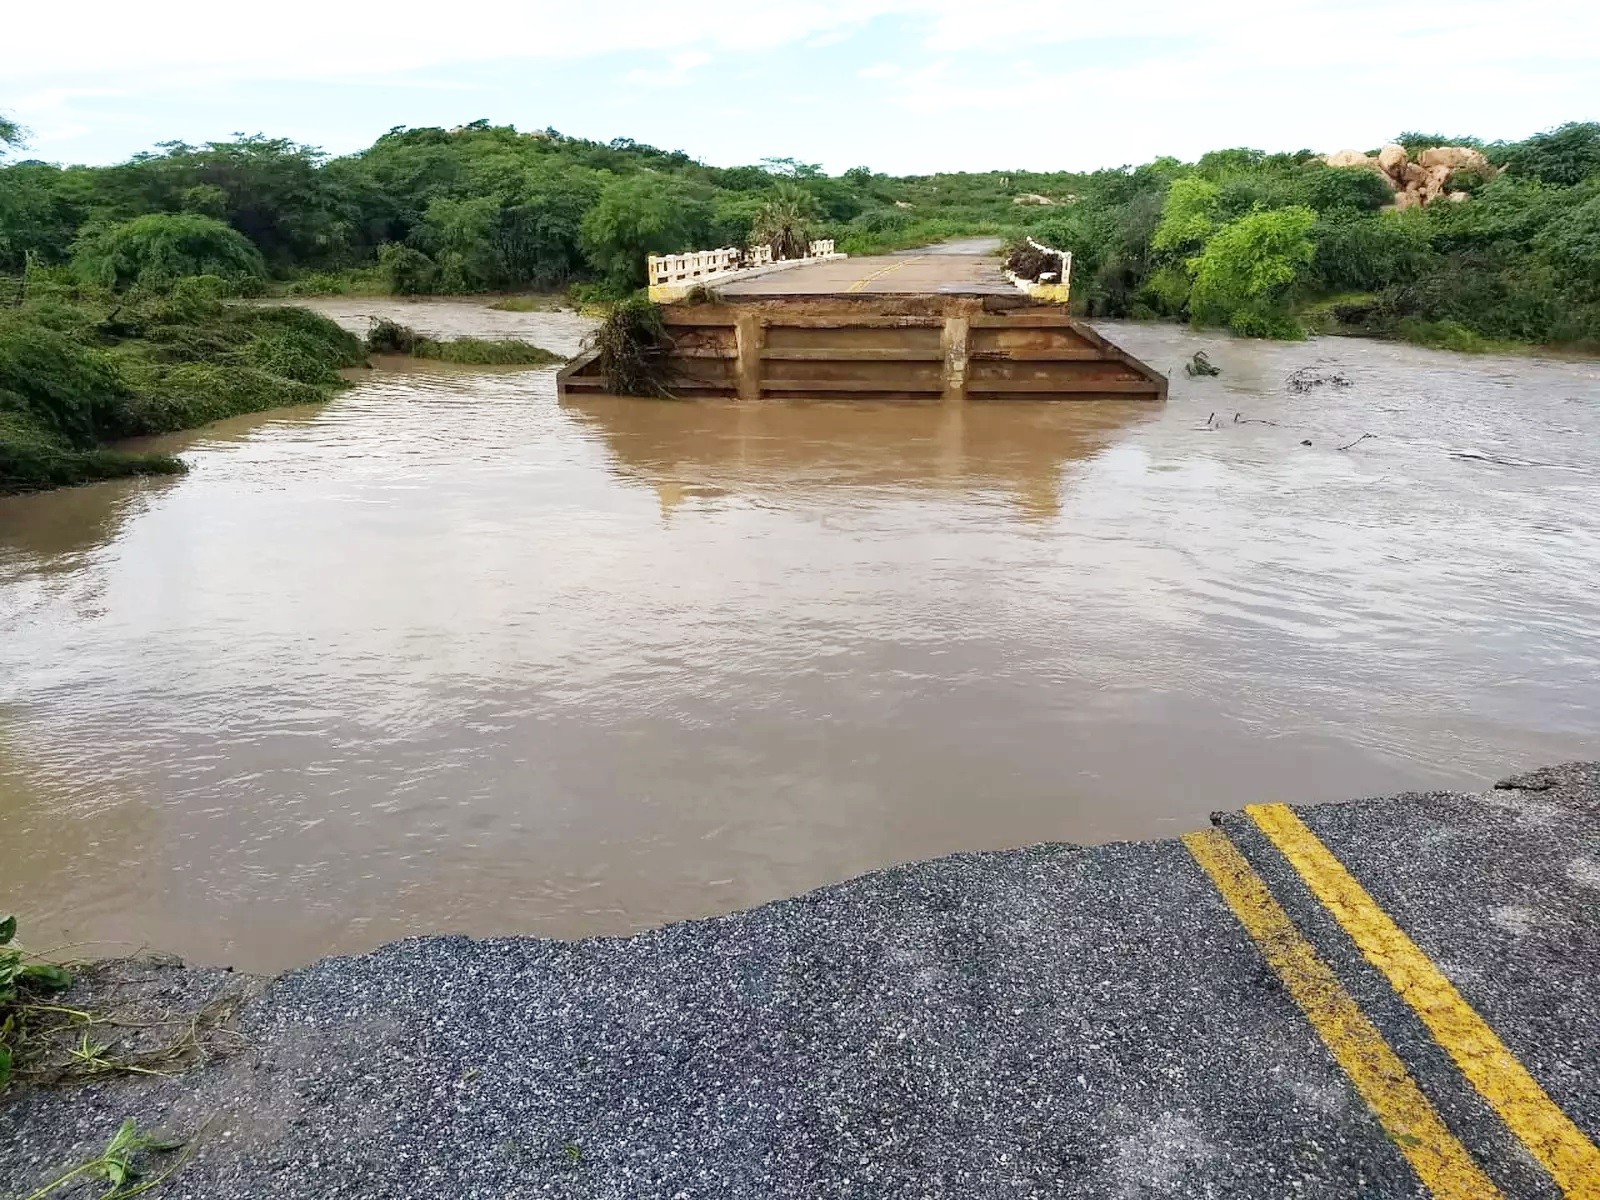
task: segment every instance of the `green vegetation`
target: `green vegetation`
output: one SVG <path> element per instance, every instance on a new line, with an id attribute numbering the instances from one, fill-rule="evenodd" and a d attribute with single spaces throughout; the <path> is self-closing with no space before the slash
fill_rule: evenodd
<path id="1" fill-rule="evenodd" d="M 1037 240 L 1074 252 L 1073 305 L 1091 315 L 1181 319 L 1255 336 L 1298 337 L 1308 328 L 1395 336 L 1453 349 L 1494 349 L 1520 344 L 1562 344 L 1600 348 L 1600 124 L 1570 124 L 1515 144 L 1484 145 L 1468 139 L 1403 133 L 1398 140 L 1413 150 L 1446 143 L 1478 146 L 1496 170 L 1451 182 L 1468 194 L 1463 201 L 1393 212 L 1388 185 L 1370 169 L 1328 167 L 1311 151 L 1269 155 L 1253 150 L 1213 151 L 1192 165 L 1165 158 L 1141 167 L 1079 176 L 1070 203 L 1028 209 L 1023 225 Z"/>
<path id="2" fill-rule="evenodd" d="M 135 285 L 158 290 L 168 288 L 178 279 L 189 276 L 217 276 L 237 286 L 265 277 L 265 262 L 258 250 L 242 235 L 216 218 L 189 213 L 152 213 L 124 222 L 86 229 L 75 244 L 70 265 L 78 279 L 119 292 Z"/>
<path id="3" fill-rule="evenodd" d="M 658 307 L 642 295 L 636 295 L 614 304 L 592 339 L 607 382 L 607 390 L 614 394 L 670 398 L 673 379 L 669 355 L 671 342 Z"/>
<path id="4" fill-rule="evenodd" d="M 244 995 L 236 990 L 216 996 L 192 1011 L 174 1011 L 170 996 L 158 988 L 139 993 L 143 964 L 137 960 L 77 966 L 76 973 L 27 953 L 15 940 L 16 918 L 0 916 L 0 1094 L 12 1085 L 81 1082 L 107 1075 L 170 1076 L 211 1058 L 237 1050 L 244 1042 L 230 1024 Z M 76 990 L 65 998 L 57 995 L 70 987 Z M 98 1010 L 95 997 L 111 1006 Z M 66 1003 L 82 993 L 89 998 Z"/>
<path id="5" fill-rule="evenodd" d="M 366 348 L 373 353 L 403 354 L 420 358 L 466 365 L 548 365 L 565 361 L 563 356 L 525 341 L 510 339 L 483 339 L 472 337 L 437 340 L 421 335 L 408 327 L 386 319 L 374 320 L 366 340 Z"/>
<path id="6" fill-rule="evenodd" d="M 185 1142 L 140 1131 L 134 1119 L 130 1118 L 123 1122 L 107 1145 L 98 1155 L 71 1168 L 27 1196 L 24 1200 L 43 1200 L 60 1194 L 77 1180 L 99 1179 L 109 1186 L 98 1194 L 98 1200 L 127 1200 L 150 1191 L 170 1177 L 184 1164 L 185 1157 L 180 1155 L 163 1170 L 153 1175 L 148 1174 L 148 1155 L 170 1153 L 182 1148 Z"/>
<path id="7" fill-rule="evenodd" d="M 84 288 L 159 291 L 191 273 L 217 275 L 238 295 L 262 286 L 301 295 L 375 291 L 416 294 L 567 290 L 580 304 L 619 299 L 642 284 L 645 254 L 765 243 L 789 254 L 813 238 L 830 237 L 848 254 L 881 252 L 957 236 L 1033 237 L 1074 253 L 1073 303 L 1086 315 L 1183 320 L 1269 336 L 1299 336 L 1305 328 L 1427 338 L 1445 344 L 1600 343 L 1600 123 L 1573 123 L 1511 144 L 1406 132 L 1398 139 L 1414 151 L 1441 144 L 1478 145 L 1491 167 L 1451 181 L 1466 200 L 1392 212 L 1390 190 L 1374 170 L 1329 167 L 1311 151 L 1214 150 L 1191 164 L 1169 158 L 1087 173 L 1020 171 L 892 177 L 858 166 L 835 177 L 789 158 L 724 169 L 625 139 L 604 143 L 478 121 L 457 129 L 396 127 L 360 153 L 330 159 L 311 147 L 258 135 L 196 147 L 173 141 L 114 167 L 63 167 L 17 158 L 21 131 L 7 122 L 0 135 L 0 275 L 67 269 Z"/>
<path id="8" fill-rule="evenodd" d="M 300 308 L 251 306 L 227 303 L 233 283 L 216 275 L 161 277 L 163 292 L 136 283 L 120 294 L 76 282 L 67 269 L 32 269 L 22 302 L 0 310 L 0 494 L 135 474 L 176 473 L 183 467 L 169 455 L 121 452 L 106 445 L 118 439 L 181 430 L 231 415 L 324 400 L 343 384 L 337 370 L 363 361 L 361 342 L 326 319 Z"/>
<path id="9" fill-rule="evenodd" d="M 492 303 L 488 307 L 495 311 L 518 312 L 549 311 L 553 306 L 549 297 L 517 295 L 505 297 Z"/>
<path id="10" fill-rule="evenodd" d="M 49 1007 L 41 1004 L 42 998 L 71 986 L 71 974 L 57 965 L 31 961 L 15 940 L 17 921 L 13 915 L 0 916 L 0 1092 L 8 1086 L 15 1066 L 28 1040 L 28 1026 L 30 1018 Z"/>
<path id="11" fill-rule="evenodd" d="M 779 181 L 770 195 L 755 212 L 748 236 L 751 243 L 768 245 L 775 259 L 802 258 L 808 251 L 821 217 L 821 206 L 816 197 L 794 184 Z"/>

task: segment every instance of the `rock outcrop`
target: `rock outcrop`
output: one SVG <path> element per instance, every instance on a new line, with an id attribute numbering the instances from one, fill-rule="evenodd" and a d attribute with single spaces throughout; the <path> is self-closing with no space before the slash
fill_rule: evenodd
<path id="1" fill-rule="evenodd" d="M 1470 178 L 1483 178 L 1494 170 L 1478 149 L 1456 146 L 1436 146 L 1420 151 L 1413 160 L 1402 145 L 1389 143 L 1373 156 L 1353 150 L 1343 150 L 1324 156 L 1323 161 L 1330 167 L 1370 169 L 1379 174 L 1395 194 L 1394 208 L 1401 210 L 1428 205 L 1441 198 L 1454 203 L 1467 199 L 1467 192 L 1449 188 Z"/>
<path id="2" fill-rule="evenodd" d="M 1323 160 L 1328 166 L 1341 168 L 1356 167 L 1376 167 L 1376 158 L 1354 150 L 1342 150 L 1333 154 L 1325 156 Z"/>

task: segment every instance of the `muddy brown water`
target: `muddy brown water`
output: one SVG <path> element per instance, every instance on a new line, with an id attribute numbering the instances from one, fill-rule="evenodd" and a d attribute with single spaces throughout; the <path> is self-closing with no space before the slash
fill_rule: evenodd
<path id="1" fill-rule="evenodd" d="M 1169 835 L 1204 825 L 1208 811 L 1276 797 L 1313 802 L 1412 787 L 1479 787 L 1511 769 L 1596 753 L 1600 708 L 1600 370 L 1594 362 L 1468 357 L 1363 342 L 1245 343 L 1165 327 L 1105 326 L 1106 333 L 1175 377 L 1167 407 L 1124 402 L 958 408 L 556 400 L 552 372 L 379 367 L 329 405 L 234 420 L 173 439 L 191 474 L 0 500 L 0 908 L 18 908 L 35 944 L 90 941 L 97 953 L 143 944 L 266 970 L 416 932 L 610 934 L 754 904 L 895 862 L 967 849 Z M 406 306 L 405 320 L 435 333 L 512 332 L 570 351 L 585 327 L 573 314 L 488 314 L 473 304 Z M 1300 395 L 1284 381 L 1305 365 L 1348 376 Z M 1178 368 L 1203 347 L 1224 374 L 1192 382 Z M 385 305 L 344 300 L 323 306 L 354 326 Z"/>

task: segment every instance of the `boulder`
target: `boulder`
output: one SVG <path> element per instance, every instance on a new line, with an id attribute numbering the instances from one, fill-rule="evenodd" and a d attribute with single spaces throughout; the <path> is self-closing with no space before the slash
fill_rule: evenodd
<path id="1" fill-rule="evenodd" d="M 1381 169 L 1392 178 L 1403 181 L 1403 169 L 1407 164 L 1407 154 L 1403 147 L 1393 142 L 1384 146 L 1378 154 L 1378 164 Z"/>
<path id="2" fill-rule="evenodd" d="M 1397 192 L 1394 204 L 1395 211 L 1404 211 L 1411 208 L 1422 206 L 1423 200 L 1420 194 L 1414 191 L 1408 190 Z"/>
<path id="3" fill-rule="evenodd" d="M 1456 203 L 1467 201 L 1470 197 L 1468 192 L 1450 192 L 1446 196 L 1447 202 Z"/>
<path id="4" fill-rule="evenodd" d="M 1445 187 L 1451 177 L 1453 169 L 1446 165 L 1424 166 L 1426 178 L 1422 189 L 1425 203 L 1430 203 L 1444 192 Z"/>
<path id="5" fill-rule="evenodd" d="M 1441 167 L 1472 172 L 1487 173 L 1489 165 L 1487 159 L 1479 150 L 1467 147 L 1449 146 L 1440 146 L 1423 150 L 1418 156 L 1417 161 L 1426 168 Z"/>
<path id="6" fill-rule="evenodd" d="M 1414 190 L 1421 191 L 1425 186 L 1429 177 L 1427 169 L 1416 163 L 1406 162 L 1401 165 L 1398 176 L 1407 190 Z"/>
<path id="7" fill-rule="evenodd" d="M 1328 167 L 1373 167 L 1377 165 L 1376 161 L 1373 157 L 1352 149 L 1345 149 L 1329 155 L 1324 156 L 1323 161 Z"/>

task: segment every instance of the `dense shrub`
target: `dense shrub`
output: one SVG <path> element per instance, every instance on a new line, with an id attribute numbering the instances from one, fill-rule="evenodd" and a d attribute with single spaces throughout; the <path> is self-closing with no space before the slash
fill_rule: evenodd
<path id="1" fill-rule="evenodd" d="M 404 295 L 433 292 L 439 280 L 438 266 L 427 255 L 409 246 L 395 243 L 386 243 L 378 249 L 378 263 L 389 290 L 394 293 Z"/>
<path id="2" fill-rule="evenodd" d="M 1193 261 L 1194 283 L 1190 299 L 1191 311 L 1199 321 L 1229 324 L 1235 331 L 1253 336 L 1280 336 L 1298 328 L 1288 313 L 1295 289 L 1313 260 L 1315 248 L 1309 237 L 1317 216 L 1307 208 L 1297 206 L 1253 213 L 1223 227 L 1207 243 L 1201 254 Z"/>
<path id="3" fill-rule="evenodd" d="M 1545 133 L 1537 134 L 1506 151 L 1505 167 L 1512 176 L 1530 179 L 1546 184 L 1564 187 L 1575 186 L 1600 172 L 1600 122 L 1572 122 Z"/>
<path id="4" fill-rule="evenodd" d="M 80 279 L 120 291 L 136 284 L 155 291 L 168 288 L 181 277 L 207 275 L 232 279 L 259 278 L 265 275 L 264 259 L 248 240 L 225 224 L 207 216 L 177 213 L 153 213 L 127 221 L 87 230 L 74 247 L 71 267 Z"/>
<path id="5" fill-rule="evenodd" d="M 106 412 L 126 398 L 128 391 L 111 358 L 100 349 L 62 332 L 41 325 L 24 315 L 0 315 L 0 409 L 22 415 L 45 435 L 76 449 L 92 447 L 105 432 Z"/>
<path id="6" fill-rule="evenodd" d="M 1373 219 L 1347 211 L 1319 217 L 1311 233 L 1315 246 L 1313 274 L 1321 288 L 1331 293 L 1376 291 L 1409 281 L 1426 268 L 1431 254 L 1426 225 L 1420 213 L 1385 214 Z"/>

